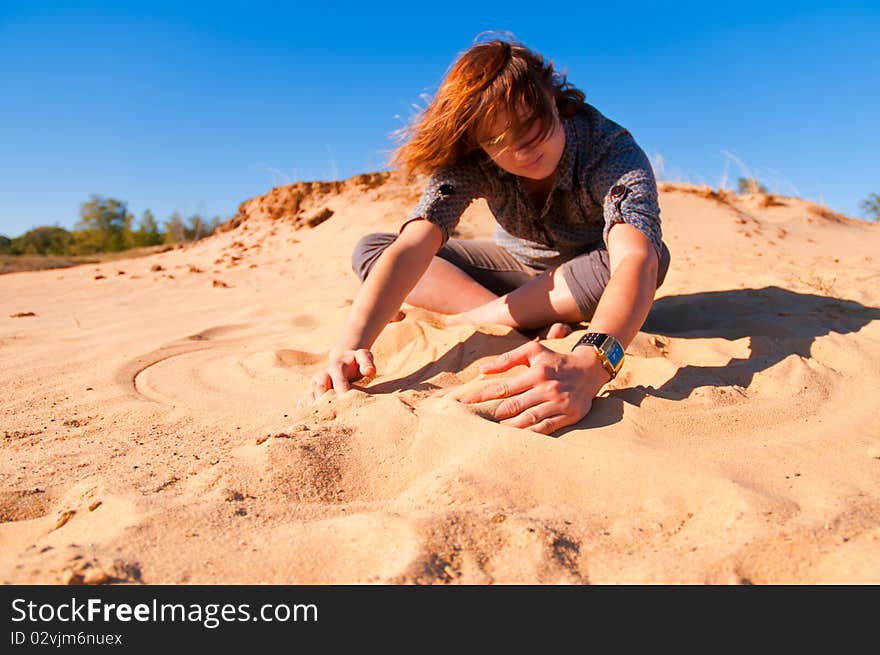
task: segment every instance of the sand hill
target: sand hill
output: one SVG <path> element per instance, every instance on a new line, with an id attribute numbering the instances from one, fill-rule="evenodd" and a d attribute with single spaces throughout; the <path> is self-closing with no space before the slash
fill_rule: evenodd
<path id="1" fill-rule="evenodd" d="M 204 241 L 150 257 L 68 269 L 0 275 L 0 384 L 3 389 L 0 474 L 0 581 L 7 583 L 620 583 L 880 583 L 880 261 L 880 227 L 841 217 L 801 199 L 762 195 L 733 196 L 685 185 L 661 184 L 664 235 L 672 253 L 672 267 L 620 376 L 603 390 L 586 419 L 551 438 L 503 426 L 454 399 L 454 392 L 478 377 L 478 364 L 525 341 L 518 332 L 497 326 L 443 327 L 427 312 L 409 307 L 405 320 L 388 325 L 374 347 L 379 376 L 339 398 L 331 391 L 317 407 L 297 407 L 311 375 L 337 337 L 360 284 L 350 269 L 350 254 L 359 237 L 370 231 L 395 231 L 421 191 L 393 175 L 377 173 L 340 182 L 296 184 L 246 202 L 224 231 Z M 494 222 L 484 203 L 474 203 L 460 225 L 463 237 L 488 237 Z M 567 352 L 582 331 L 545 344 Z"/>

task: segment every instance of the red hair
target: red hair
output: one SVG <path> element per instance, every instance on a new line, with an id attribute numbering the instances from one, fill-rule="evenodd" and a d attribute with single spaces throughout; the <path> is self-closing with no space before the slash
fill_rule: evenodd
<path id="1" fill-rule="evenodd" d="M 554 104 L 560 116 L 573 116 L 584 103 L 585 94 L 567 82 L 564 74 L 555 72 L 552 61 L 545 62 L 541 55 L 515 40 L 495 39 L 472 46 L 458 57 L 449 70 L 429 106 L 396 134 L 404 144 L 392 152 L 391 165 L 401 167 L 408 176 L 414 173 L 432 173 L 450 165 L 479 148 L 488 139 L 497 142 L 509 134 L 516 139 L 527 133 L 537 121 L 542 127 L 531 141 L 540 141 L 546 138 L 554 128 Z M 508 117 L 508 128 L 500 135 L 490 135 L 488 131 L 499 112 Z"/>

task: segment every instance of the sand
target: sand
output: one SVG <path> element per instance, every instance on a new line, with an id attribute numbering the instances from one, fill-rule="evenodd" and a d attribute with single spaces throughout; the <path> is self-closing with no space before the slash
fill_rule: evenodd
<path id="1" fill-rule="evenodd" d="M 298 407 L 312 374 L 338 336 L 360 284 L 349 265 L 356 240 L 370 231 L 396 231 L 421 188 L 381 173 L 341 182 L 283 187 L 243 204 L 233 228 L 194 244 L 140 259 L 0 276 L 0 386 L 2 393 L 0 483 L 0 580 L 4 583 L 722 583 L 880 583 L 880 226 L 839 217 L 805 200 L 766 195 L 730 196 L 687 185 L 661 184 L 663 231 L 672 254 L 672 266 L 619 377 L 603 389 L 584 420 L 549 437 L 490 421 L 484 408 L 460 404 L 455 394 L 482 379 L 477 366 L 527 340 L 504 326 L 443 326 L 432 313 L 404 305 L 405 320 L 388 325 L 374 346 L 378 377 L 340 396 L 330 391 L 316 407 Z M 484 202 L 471 206 L 460 226 L 461 237 L 489 237 L 494 222 Z M 565 353 L 587 327 L 545 345 Z"/>

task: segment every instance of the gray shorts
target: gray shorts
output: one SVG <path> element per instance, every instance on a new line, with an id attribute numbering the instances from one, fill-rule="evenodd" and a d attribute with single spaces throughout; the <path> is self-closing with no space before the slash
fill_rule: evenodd
<path id="1" fill-rule="evenodd" d="M 458 267 L 481 285 L 497 295 L 507 294 L 544 271 L 521 264 L 505 249 L 489 240 L 469 240 L 450 238 L 435 255 Z M 603 248 L 584 253 L 562 264 L 563 275 L 584 320 L 591 319 L 610 276 L 610 265 L 608 251 Z M 352 258 L 353 269 L 363 283 L 381 253 L 397 238 L 398 233 L 372 233 L 362 238 L 355 247 Z M 657 288 L 663 283 L 669 266 L 670 256 L 667 246 L 664 242 L 658 270 Z"/>

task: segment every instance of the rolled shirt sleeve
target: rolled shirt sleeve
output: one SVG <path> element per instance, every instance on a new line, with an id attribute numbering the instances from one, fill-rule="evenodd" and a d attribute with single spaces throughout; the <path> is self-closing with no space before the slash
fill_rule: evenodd
<path id="1" fill-rule="evenodd" d="M 474 199 L 484 196 L 483 188 L 485 181 L 484 174 L 472 159 L 468 158 L 431 175 L 428 180 L 419 202 L 406 218 L 400 228 L 400 232 L 405 225 L 413 220 L 423 218 L 438 226 L 442 232 L 442 245 L 447 242 L 464 212 Z"/>
<path id="2" fill-rule="evenodd" d="M 610 229 L 614 224 L 625 223 L 633 226 L 645 235 L 657 252 L 659 261 L 662 249 L 662 232 L 656 180 L 648 158 L 628 133 L 616 143 L 602 160 L 594 174 L 592 192 L 597 201 L 602 202 L 604 218 L 603 240 L 607 249 Z"/>

